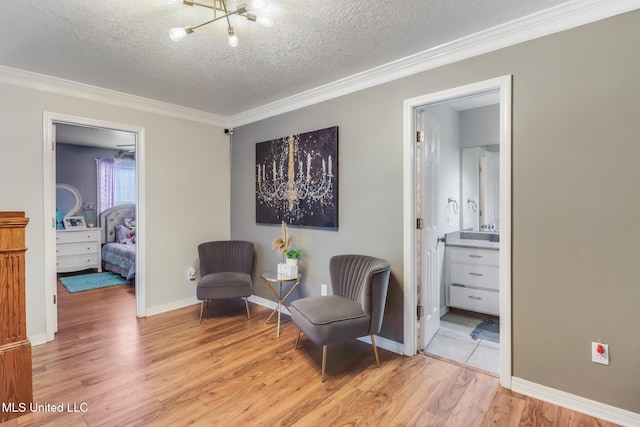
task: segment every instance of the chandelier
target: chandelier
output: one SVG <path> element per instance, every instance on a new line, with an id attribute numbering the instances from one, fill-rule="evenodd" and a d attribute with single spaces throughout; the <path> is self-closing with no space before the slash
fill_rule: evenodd
<path id="1" fill-rule="evenodd" d="M 327 161 L 322 158 L 322 172 L 312 172 L 311 155 L 307 154 L 305 171 L 302 161 L 299 161 L 297 177 L 294 156 L 294 137 L 290 136 L 288 140 L 288 167 L 286 179 L 283 173 L 282 164 L 280 164 L 279 171 L 275 159 L 271 169 L 272 178 L 268 178 L 267 165 L 257 164 L 258 197 L 266 202 L 288 200 L 289 211 L 293 211 L 295 204 L 300 200 L 310 199 L 321 200 L 327 197 L 332 187 L 333 170 L 331 156 L 329 155 Z"/>
<path id="2" fill-rule="evenodd" d="M 213 11 L 213 18 L 207 21 L 197 25 L 191 25 L 184 27 L 172 28 L 169 33 L 170 38 L 175 41 L 179 41 L 199 28 L 225 18 L 227 25 L 228 42 L 231 47 L 236 47 L 239 41 L 231 22 L 230 17 L 234 15 L 246 18 L 248 21 L 257 22 L 267 27 L 271 27 L 273 23 L 271 19 L 265 16 L 258 16 L 250 11 L 266 10 L 267 4 L 267 0 L 252 0 L 249 5 L 245 3 L 240 4 L 232 11 L 228 6 L 228 0 L 212 0 L 212 3 L 206 4 L 195 1 L 187 0 L 182 0 L 183 4 L 189 6 L 197 6 L 209 9 Z M 170 0 L 176 4 L 179 0 Z"/>

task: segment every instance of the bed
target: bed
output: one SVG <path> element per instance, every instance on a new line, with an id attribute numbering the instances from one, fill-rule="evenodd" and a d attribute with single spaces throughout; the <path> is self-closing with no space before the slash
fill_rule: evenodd
<path id="1" fill-rule="evenodd" d="M 99 214 L 99 222 L 102 231 L 101 235 L 103 244 L 102 249 L 102 261 L 104 270 L 113 272 L 129 280 L 135 277 L 136 269 L 135 219 L 136 208 L 135 204 L 127 204 L 115 206 L 106 210 Z"/>

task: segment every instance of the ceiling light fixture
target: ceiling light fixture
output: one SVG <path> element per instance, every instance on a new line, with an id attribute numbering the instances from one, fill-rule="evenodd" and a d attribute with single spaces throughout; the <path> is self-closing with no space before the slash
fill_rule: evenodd
<path id="1" fill-rule="evenodd" d="M 206 4 L 195 1 L 187 0 L 182 0 L 183 4 L 189 6 L 199 6 L 213 10 L 213 19 L 197 25 L 192 25 L 181 28 L 172 28 L 169 33 L 170 38 L 175 41 L 179 41 L 199 28 L 219 20 L 226 19 L 227 25 L 228 42 L 231 47 L 237 47 L 239 40 L 231 23 L 229 17 L 235 15 L 243 17 L 250 21 L 259 23 L 266 27 L 270 28 L 273 24 L 272 20 L 265 16 L 259 17 L 249 11 L 265 10 L 267 6 L 267 0 L 252 0 L 249 5 L 243 3 L 237 6 L 235 10 L 229 10 L 227 6 L 228 0 L 213 0 L 212 4 Z M 172 0 L 173 4 L 177 1 Z"/>

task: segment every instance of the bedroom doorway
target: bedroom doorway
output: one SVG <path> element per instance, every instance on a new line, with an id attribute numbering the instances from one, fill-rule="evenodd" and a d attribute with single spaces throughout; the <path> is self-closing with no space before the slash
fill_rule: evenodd
<path id="1" fill-rule="evenodd" d="M 46 112 L 44 116 L 44 153 L 43 157 L 44 179 L 44 199 L 45 218 L 51 215 L 52 221 L 51 228 L 47 227 L 45 231 L 45 291 L 46 341 L 53 340 L 58 329 L 57 297 L 56 238 L 57 221 L 56 216 L 56 199 L 57 167 L 67 169 L 73 166 L 66 164 L 57 165 L 57 144 L 61 143 L 60 149 L 75 148 L 79 149 L 95 147 L 96 152 L 114 150 L 118 157 L 131 158 L 135 165 L 135 208 L 136 228 L 135 283 L 136 317 L 145 317 L 145 296 L 144 243 L 145 230 L 144 223 L 145 202 L 144 161 L 144 129 L 136 126 Z M 96 180 L 96 165 L 85 161 L 85 173 L 92 173 Z M 99 201 L 90 199 L 95 204 L 83 207 L 95 210 L 95 215 L 99 215 Z M 98 193 L 97 186 L 93 190 L 91 198 Z M 95 227 L 100 227 L 95 220 Z"/>

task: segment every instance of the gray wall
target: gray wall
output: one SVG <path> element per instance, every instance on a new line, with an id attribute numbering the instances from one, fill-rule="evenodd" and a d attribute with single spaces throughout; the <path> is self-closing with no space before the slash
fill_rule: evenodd
<path id="1" fill-rule="evenodd" d="M 508 74 L 513 74 L 512 282 L 513 376 L 638 413 L 640 413 L 640 342 L 638 338 L 640 290 L 636 270 L 640 209 L 640 169 L 636 164 L 640 154 L 638 112 L 640 108 L 640 57 L 636 43 L 640 38 L 640 12 L 634 12 L 446 66 L 238 128 L 234 135 L 231 198 L 231 236 L 257 242 L 256 294 L 271 298 L 258 279 L 259 271 L 274 267 L 279 257 L 270 249 L 272 239 L 279 234 L 279 228 L 255 224 L 253 169 L 256 142 L 335 125 L 340 126 L 340 229 L 336 232 L 301 229 L 292 230 L 305 250 L 301 295 L 318 295 L 320 283 L 328 281 L 327 262 L 334 253 L 363 252 L 390 260 L 393 278 L 382 336 L 402 341 L 403 236 L 402 231 L 402 106 L 405 99 Z M 590 360 L 590 342 L 599 340 L 610 344 L 611 366 L 595 365 Z"/>
<path id="2" fill-rule="evenodd" d="M 500 134 L 500 129 L 499 104 L 460 111 L 460 148 L 481 146 L 486 145 L 499 144 Z"/>
<path id="3" fill-rule="evenodd" d="M 45 283 L 44 236 L 56 212 L 44 213 L 43 167 L 44 149 L 49 146 L 43 144 L 43 111 L 144 127 L 145 146 L 146 210 L 146 312 L 160 312 L 195 303 L 195 283 L 186 279 L 187 267 L 197 266 L 197 244 L 206 240 L 229 238 L 229 141 L 222 127 L 194 122 L 157 113 L 146 112 L 122 107 L 117 103 L 92 101 L 79 97 L 56 94 L 22 87 L 0 84 L 0 115 L 2 122 L 0 129 L 0 211 L 25 211 L 30 220 L 26 230 L 26 289 L 27 335 L 34 344 L 46 340 L 45 327 Z M 197 323 L 197 310 L 194 306 L 194 319 Z M 102 90 L 101 97 L 108 97 Z"/>
<path id="4" fill-rule="evenodd" d="M 90 201 L 95 204 L 97 201 L 97 187 L 96 158 L 114 158 L 119 151 L 108 149 L 59 143 L 56 146 L 56 182 L 68 184 L 74 187 L 80 192 L 83 202 Z"/>
<path id="5" fill-rule="evenodd" d="M 261 142 L 288 135 L 334 126 L 339 126 L 339 231 L 333 231 L 290 227 L 289 231 L 295 240 L 296 247 L 302 249 L 303 255 L 299 262 L 303 272 L 303 282 L 296 297 L 320 294 L 320 284 L 329 284 L 328 264 L 331 256 L 340 253 L 368 254 L 388 260 L 392 268 L 387 313 L 402 313 L 402 248 L 399 239 L 402 233 L 402 176 L 396 172 L 399 166 L 397 148 L 401 134 L 401 111 L 384 107 L 371 111 L 354 111 L 351 97 L 337 99 L 274 119 L 235 128 L 233 137 L 231 190 L 232 206 L 232 238 L 255 241 L 257 252 L 256 269 L 254 275 L 254 294 L 269 299 L 274 299 L 260 279 L 260 272 L 275 268 L 280 258 L 271 247 L 272 240 L 281 235 L 280 226 L 257 225 L 255 221 L 255 143 Z M 383 325 L 383 336 L 402 339 L 402 318 L 389 314 Z M 396 126 L 377 126 L 375 139 L 368 136 L 373 123 L 387 123 L 389 113 L 396 116 Z M 371 96 L 366 92 L 353 95 L 358 105 L 367 105 Z"/>

